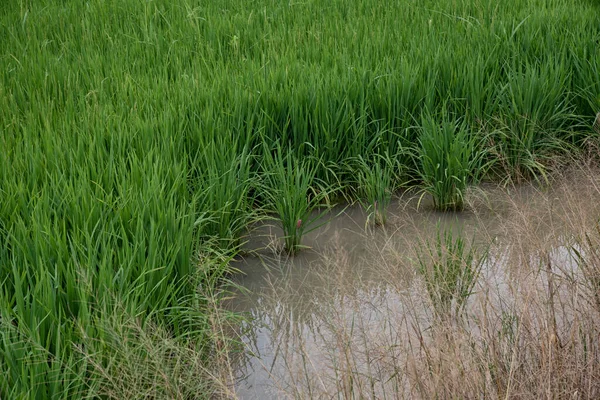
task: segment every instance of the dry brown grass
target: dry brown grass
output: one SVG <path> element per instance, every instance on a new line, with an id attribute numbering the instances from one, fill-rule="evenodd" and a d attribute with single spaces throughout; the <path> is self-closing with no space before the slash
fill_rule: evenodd
<path id="1" fill-rule="evenodd" d="M 212 302 L 207 306 L 214 308 L 205 314 L 212 329 L 207 339 L 207 331 L 202 331 L 203 335 L 193 332 L 186 336 L 178 336 L 148 318 L 144 323 L 121 307 L 115 308 L 114 312 L 101 323 L 103 342 L 87 337 L 83 345 L 77 348 L 88 364 L 96 385 L 94 391 L 106 399 L 120 400 L 124 399 L 187 400 L 209 398 L 236 398 L 232 386 L 233 379 L 228 355 L 232 345 L 231 338 L 225 335 L 223 328 L 228 317 L 222 310 L 216 297 L 206 296 Z"/>

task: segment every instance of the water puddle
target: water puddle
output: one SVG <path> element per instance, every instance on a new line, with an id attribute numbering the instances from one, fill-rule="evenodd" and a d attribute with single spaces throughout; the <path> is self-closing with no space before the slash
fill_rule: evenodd
<path id="1" fill-rule="evenodd" d="M 331 222 L 304 236 L 303 243 L 309 248 L 290 258 L 278 250 L 281 232 L 277 227 L 266 225 L 258 227 L 248 245 L 248 254 L 233 265 L 243 273 L 236 275 L 236 282 L 245 289 L 228 304 L 229 309 L 247 314 L 250 321 L 235 329 L 246 347 L 233 358 L 237 394 L 241 399 L 358 397 L 385 398 L 411 397 L 411 374 L 419 374 L 414 355 L 423 351 L 433 334 L 428 334 L 436 319 L 425 286 L 417 271 L 419 251 L 428 240 L 433 243 L 439 230 L 450 230 L 478 248 L 490 250 L 482 269 L 476 292 L 469 300 L 467 313 L 492 312 L 508 325 L 522 299 L 533 288 L 546 289 L 548 272 L 541 267 L 535 272 L 506 267 L 511 265 L 543 263 L 543 256 L 528 248 L 542 249 L 547 245 L 552 262 L 572 272 L 574 264 L 568 247 L 557 242 L 564 241 L 570 216 L 554 205 L 565 203 L 564 195 L 572 190 L 544 192 L 529 186 L 509 191 L 493 188 L 484 189 L 474 195 L 469 211 L 458 213 L 441 213 L 433 211 L 427 201 L 418 204 L 418 198 L 408 193 L 396 199 L 389 210 L 388 224 L 384 227 L 366 227 L 366 214 L 357 205 L 333 210 Z M 490 328 L 473 322 L 469 328 L 471 336 L 484 335 Z M 567 324 L 572 315 L 565 311 L 559 319 L 559 324 Z M 530 235 L 531 242 L 521 240 Z M 532 214 L 537 208 L 544 211 Z"/>

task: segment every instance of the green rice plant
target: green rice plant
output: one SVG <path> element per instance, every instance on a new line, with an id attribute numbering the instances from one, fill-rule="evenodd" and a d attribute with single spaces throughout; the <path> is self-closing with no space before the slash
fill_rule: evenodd
<path id="1" fill-rule="evenodd" d="M 570 100 L 570 95 L 565 88 L 570 87 L 568 70 L 563 63 L 557 61 L 543 64 L 542 66 L 529 65 L 511 69 L 508 73 L 508 83 L 502 90 L 503 103 L 502 114 L 496 117 L 498 128 L 492 136 L 495 142 L 498 160 L 510 177 L 518 182 L 527 179 L 540 177 L 546 180 L 546 166 L 555 155 L 570 152 L 570 147 L 567 141 L 568 130 L 574 126 L 575 118 Z"/>
<path id="2" fill-rule="evenodd" d="M 600 135 L 600 83 L 597 78 L 600 73 L 600 60 L 596 57 L 589 58 L 585 55 L 597 51 L 597 43 L 588 43 L 587 46 L 577 47 L 573 46 L 572 51 L 573 53 L 572 58 L 574 66 L 573 83 L 574 90 L 577 95 L 572 99 L 577 105 L 577 114 L 583 117 L 588 122 L 582 125 L 589 127 L 591 124 L 596 136 Z M 583 130 L 579 135 L 577 142 L 584 142 L 589 139 L 589 130 Z"/>
<path id="3" fill-rule="evenodd" d="M 421 246 L 418 253 L 418 272 L 423 277 L 429 297 L 438 316 L 460 315 L 468 299 L 472 293 L 483 265 L 487 258 L 487 251 L 479 252 L 472 239 L 468 244 L 460 232 L 455 234 L 449 229 L 442 229 L 438 224 L 437 233 L 433 242 L 426 240 Z"/>
<path id="4" fill-rule="evenodd" d="M 203 210 L 196 223 L 199 236 L 208 241 L 212 238 L 217 238 L 220 247 L 225 249 L 238 246 L 249 225 L 257 220 L 257 212 L 253 209 L 254 201 L 254 196 L 251 190 L 255 185 L 255 175 L 251 170 L 252 158 L 247 146 L 238 151 L 235 142 L 227 140 L 215 141 L 204 145 L 201 152 L 197 157 L 199 176 L 195 177 L 192 190 L 203 194 L 199 199 L 198 209 Z M 224 147 L 231 151 L 223 151 Z"/>
<path id="5" fill-rule="evenodd" d="M 315 178 L 321 162 L 309 157 L 299 159 L 289 152 L 284 155 L 281 147 L 278 143 L 272 153 L 270 149 L 265 149 L 261 187 L 267 209 L 276 213 L 284 233 L 285 248 L 288 253 L 295 254 L 302 248 L 301 242 L 302 236 L 323 224 L 322 218 L 330 207 L 329 196 L 337 188 L 326 185 Z"/>
<path id="6" fill-rule="evenodd" d="M 537 167 L 517 167 L 532 160 L 543 165 L 558 148 L 554 143 L 568 137 L 572 106 L 591 122 L 598 110 L 597 55 L 600 15 L 594 2 L 558 0 L 543 8 L 540 1 L 487 4 L 465 0 L 431 2 L 426 7 L 378 0 L 291 2 L 216 0 L 199 7 L 196 1 L 91 0 L 84 2 L 0 1 L 0 244 L 0 398 L 73 398 L 98 396 L 87 364 L 74 355 L 73 348 L 81 346 L 83 333 L 103 342 L 98 320 L 112 312 L 115 300 L 143 322 L 150 313 L 174 335 L 201 334 L 207 330 L 183 322 L 179 305 L 194 297 L 197 287 L 217 285 L 223 269 L 211 263 L 197 263 L 196 252 L 240 245 L 247 225 L 256 219 L 255 198 L 265 199 L 284 222 L 289 249 L 298 250 L 302 234 L 319 223 L 311 219 L 337 187 L 355 185 L 356 176 L 338 174 L 331 166 L 359 156 L 370 164 L 374 154 L 388 154 L 431 178 L 421 179 L 442 209 L 461 208 L 465 178 L 461 162 L 433 159 L 436 153 L 420 143 L 415 152 L 428 155 L 410 159 L 397 149 L 418 142 L 410 123 L 427 109 L 435 116 L 449 108 L 479 129 L 496 123 L 495 150 L 506 165 L 540 175 Z M 364 198 L 385 198 L 386 177 L 373 165 L 361 179 L 377 189 Z M 265 144 L 279 141 L 282 147 L 278 156 Z M 193 278 L 198 266 L 207 270 L 203 279 Z M 280 205 L 284 196 L 299 203 Z"/>
<path id="7" fill-rule="evenodd" d="M 242 316 L 223 310 L 221 302 L 235 286 L 230 280 L 215 276 L 215 271 L 231 273 L 230 262 L 233 254 L 216 249 L 207 251 L 211 254 L 202 254 L 197 261 L 199 267 L 196 274 L 202 287 L 189 298 L 185 298 L 177 307 L 178 319 L 189 328 L 182 332 L 175 331 L 157 314 L 148 314 L 143 319 L 127 310 L 127 305 L 116 298 L 111 312 L 102 314 L 95 322 L 96 331 L 93 335 L 83 334 L 82 346 L 77 346 L 76 354 L 86 361 L 98 397 L 115 399 L 130 398 L 178 399 L 189 398 L 206 398 L 220 393 L 220 397 L 231 397 L 231 388 L 226 387 L 227 380 L 222 377 L 229 365 L 225 365 L 230 344 L 235 345 L 235 341 L 225 333 L 225 325 L 242 323 Z"/>
<path id="8" fill-rule="evenodd" d="M 89 364 L 84 358 L 73 353 L 70 345 L 73 337 L 69 332 L 69 328 L 64 326 L 56 327 L 56 331 L 65 333 L 65 337 L 60 337 L 61 349 L 50 351 L 41 345 L 41 337 L 27 328 L 20 326 L 8 315 L 4 314 L 0 319 L 0 383 L 0 393 L 6 398 L 54 399 L 67 398 L 87 398 L 94 394 L 96 387 L 94 382 L 90 382 L 88 372 Z M 54 317 L 48 312 L 49 319 Z"/>
<path id="9" fill-rule="evenodd" d="M 468 184 L 477 182 L 479 178 L 487 166 L 483 161 L 485 151 L 480 144 L 481 139 L 475 134 L 470 133 L 464 121 L 454 120 L 444 115 L 440 121 L 427 113 L 422 119 L 416 154 L 418 168 L 417 174 L 423 184 L 423 192 L 430 194 L 433 198 L 435 208 L 442 211 L 455 210 L 462 210 L 464 206 L 464 197 Z"/>
<path id="10" fill-rule="evenodd" d="M 355 176 L 357 192 L 359 201 L 368 214 L 367 219 L 367 225 L 371 220 L 376 225 L 385 225 L 387 218 L 387 209 L 391 201 L 398 174 L 396 170 L 397 168 L 388 154 L 383 155 L 375 155 L 368 161 L 360 156 L 350 162 L 350 167 L 351 173 Z"/>
<path id="11" fill-rule="evenodd" d="M 4 138 L 4 152 L 0 160 L 0 184 L 5 195 L 0 210 L 0 321 L 0 387 L 0 397 L 42 399 L 86 397 L 88 391 L 93 394 L 94 382 L 90 382 L 89 363 L 74 353 L 75 346 L 81 346 L 83 335 L 94 335 L 101 342 L 96 323 L 104 315 L 110 315 L 113 303 L 117 300 L 143 321 L 151 313 L 177 336 L 193 329 L 200 339 L 205 326 L 182 317 L 180 307 L 192 298 L 199 284 L 193 275 L 198 268 L 194 262 L 196 207 L 203 193 L 190 193 L 185 149 L 181 136 L 163 136 L 159 129 L 146 131 L 141 136 L 127 130 L 145 130 L 148 121 L 130 121 L 134 128 L 116 128 L 109 136 L 102 131 L 87 135 L 69 131 L 54 135 L 15 134 Z M 153 122 L 158 125 L 167 123 L 158 118 Z M 28 150 L 28 157 L 22 157 L 22 150 Z M 218 274 L 218 268 L 212 268 L 212 274 Z"/>

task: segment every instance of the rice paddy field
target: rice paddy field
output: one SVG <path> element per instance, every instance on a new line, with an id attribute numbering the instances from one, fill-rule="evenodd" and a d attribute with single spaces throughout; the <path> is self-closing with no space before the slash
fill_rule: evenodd
<path id="1" fill-rule="evenodd" d="M 229 327 L 245 317 L 220 307 L 233 272 L 231 261 L 250 251 L 244 245 L 256 224 L 270 219 L 281 228 L 281 250 L 290 255 L 305 251 L 303 237 L 323 224 L 322 216 L 335 204 L 359 203 L 372 229 L 385 229 L 390 201 L 399 190 L 411 189 L 433 209 L 456 214 L 470 209 L 469 190 L 478 185 L 550 185 L 559 170 L 595 158 L 600 126 L 600 2 L 594 0 L 399 0 L 309 0 L 305 1 L 241 0 L 17 0 L 0 2 L 0 399 L 146 398 L 153 399 L 234 397 L 229 367 Z M 424 264 L 415 267 L 429 284 L 426 294 L 445 287 L 442 304 L 464 304 L 474 285 L 469 252 L 450 238 L 448 243 L 469 260 L 440 275 Z M 589 323 L 582 348 L 592 367 L 599 367 L 597 324 Z M 600 272 L 592 239 L 576 259 Z M 337 393 L 340 398 L 361 397 L 349 379 Z M 592 378 L 579 391 L 581 398 L 594 398 L 599 392 Z M 598 277 L 584 273 L 591 299 L 598 296 Z M 421 391 L 447 398 L 465 394 Z M 585 215 L 597 223 L 600 215 Z"/>

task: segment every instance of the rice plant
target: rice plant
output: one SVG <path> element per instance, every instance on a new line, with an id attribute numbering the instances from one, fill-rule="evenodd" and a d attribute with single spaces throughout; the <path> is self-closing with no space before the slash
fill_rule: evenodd
<path id="1" fill-rule="evenodd" d="M 473 240 L 469 243 L 464 239 L 461 232 L 455 234 L 449 229 L 442 229 L 438 224 L 437 233 L 433 241 L 427 240 L 422 244 L 418 254 L 418 270 L 425 282 L 427 292 L 436 312 L 439 316 L 458 315 L 462 312 L 470 295 L 472 294 L 482 267 L 487 257 L 487 251 L 480 251 L 475 245 Z"/>
<path id="2" fill-rule="evenodd" d="M 430 194 L 433 198 L 435 208 L 442 211 L 455 210 L 462 210 L 464 206 L 464 197 L 468 185 L 477 181 L 486 166 L 483 162 L 483 156 L 485 152 L 480 145 L 479 136 L 470 132 L 464 121 L 454 120 L 444 116 L 441 121 L 430 115 L 423 116 L 416 154 L 418 166 L 417 174 L 421 180 L 424 192 Z"/>
<path id="3" fill-rule="evenodd" d="M 495 118 L 500 126 L 493 134 L 498 150 L 498 157 L 508 175 L 518 182 L 534 177 L 545 177 L 547 165 L 555 154 L 568 153 L 570 149 L 567 141 L 568 131 L 576 126 L 569 99 L 570 95 L 565 88 L 569 88 L 567 70 L 559 61 L 540 67 L 529 65 L 509 70 L 508 82 L 503 91 L 506 113 Z"/>
<path id="4" fill-rule="evenodd" d="M 271 155 L 271 151 L 265 151 L 263 166 L 261 189 L 267 209 L 277 214 L 277 219 L 280 223 L 284 233 L 285 248 L 288 253 L 294 254 L 302 248 L 301 240 L 304 235 L 322 224 L 322 218 L 329 207 L 329 196 L 336 188 L 323 184 L 315 178 L 319 165 L 319 161 L 309 157 L 300 159 L 288 152 L 284 154 L 284 151 L 278 143 Z"/>
<path id="5" fill-rule="evenodd" d="M 84 2 L 12 1 L 0 4 L 0 328 L 0 398 L 75 398 L 96 395 L 89 365 L 72 351 L 83 342 L 79 326 L 101 341 L 96 322 L 111 311 L 115 298 L 141 320 L 152 313 L 164 329 L 183 335 L 178 306 L 194 296 L 199 285 L 217 285 L 217 280 L 195 279 L 197 251 L 239 249 L 263 199 L 281 219 L 290 252 L 300 249 L 302 235 L 318 225 L 319 209 L 337 187 L 356 185 L 357 176 L 335 173 L 340 165 L 361 157 L 369 166 L 360 178 L 375 221 L 384 222 L 389 189 L 386 162 L 370 163 L 386 152 L 406 168 L 416 165 L 422 182 L 440 209 L 461 209 L 466 185 L 476 182 L 480 156 L 491 148 L 480 148 L 477 131 L 488 129 L 494 140 L 493 154 L 519 175 L 538 175 L 555 154 L 572 150 L 562 144 L 574 136 L 569 125 L 582 119 L 591 123 L 599 108 L 597 49 L 600 15 L 594 2 L 557 0 L 552 3 L 506 1 L 492 5 L 468 0 L 431 2 L 423 7 L 404 1 L 391 3 L 379 0 L 291 2 L 216 0 L 199 7 L 196 1 L 91 0 Z M 415 159 L 395 156 L 417 140 L 410 121 L 421 119 L 425 109 L 433 115 L 455 112 L 465 119 L 424 123 Z M 202 263 L 200 267 L 222 276 L 222 264 Z M 273 153 L 270 144 L 278 142 L 282 149 Z"/>
<path id="6" fill-rule="evenodd" d="M 217 238 L 221 247 L 225 249 L 238 246 L 249 225 L 257 220 L 257 211 L 253 209 L 254 197 L 251 190 L 255 185 L 255 175 L 251 170 L 251 158 L 250 151 L 246 148 L 236 152 L 236 143 L 227 139 L 220 142 L 214 142 L 203 145 L 202 151 L 197 157 L 199 175 L 194 178 L 195 183 L 192 190 L 203 194 L 199 199 L 199 209 L 203 211 L 196 221 L 199 236 L 209 241 L 213 238 Z M 230 148 L 233 152 L 223 152 L 222 148 Z"/>
<path id="7" fill-rule="evenodd" d="M 391 158 L 387 155 L 375 155 L 369 162 L 359 155 L 350 165 L 349 168 L 355 177 L 359 201 L 368 214 L 367 219 L 367 224 L 371 221 L 376 225 L 385 225 L 387 218 L 387 209 L 391 201 L 398 174 Z"/>

